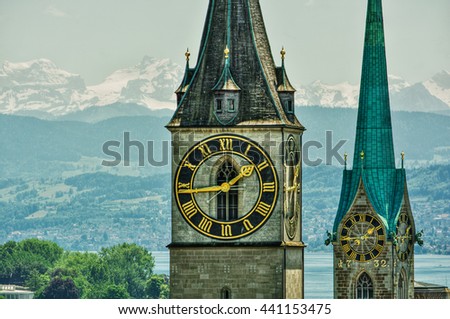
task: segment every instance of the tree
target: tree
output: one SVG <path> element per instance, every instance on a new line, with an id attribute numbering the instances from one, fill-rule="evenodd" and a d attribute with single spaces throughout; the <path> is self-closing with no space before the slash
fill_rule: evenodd
<path id="1" fill-rule="evenodd" d="M 152 275 L 148 282 L 147 283 L 146 291 L 148 298 L 153 299 L 167 299 L 169 294 L 169 290 L 167 277 L 164 275 Z"/>
<path id="2" fill-rule="evenodd" d="M 55 262 L 59 259 L 63 252 L 63 249 L 53 242 L 34 239 L 27 239 L 18 243 L 14 242 L 8 242 L 1 246 L 0 247 L 0 280 L 1 280 L 7 283 L 22 284 L 29 279 L 30 274 L 34 271 L 43 274 L 52 267 Z"/>
<path id="3" fill-rule="evenodd" d="M 45 288 L 49 285 L 50 281 L 50 277 L 48 274 L 44 274 L 38 273 L 40 272 L 35 269 L 33 269 L 30 274 L 28 278 L 25 282 L 26 287 L 35 292 L 35 296 L 38 298 L 41 296 Z"/>
<path id="4" fill-rule="evenodd" d="M 92 294 L 95 285 L 109 284 L 110 281 L 108 271 L 98 255 L 94 253 L 69 252 L 65 252 L 60 260 L 56 264 L 53 270 L 53 277 L 59 276 L 71 278 L 79 290 L 80 298 L 89 298 L 88 296 Z"/>
<path id="5" fill-rule="evenodd" d="M 154 259 L 148 250 L 135 244 L 126 243 L 108 248 L 103 248 L 99 255 L 109 269 L 112 281 L 116 285 L 123 285 L 127 290 L 131 298 L 145 298 L 146 283 L 151 277 L 154 265 Z"/>
<path id="6" fill-rule="evenodd" d="M 47 286 L 42 294 L 42 298 L 47 299 L 79 299 L 80 295 L 79 291 L 71 278 L 64 278 L 57 277 L 52 279 L 49 285 Z"/>
<path id="7" fill-rule="evenodd" d="M 118 285 L 110 284 L 103 288 L 103 290 L 99 290 L 99 292 L 96 296 L 91 298 L 102 299 L 127 299 L 131 298 L 126 288 L 122 285 Z"/>

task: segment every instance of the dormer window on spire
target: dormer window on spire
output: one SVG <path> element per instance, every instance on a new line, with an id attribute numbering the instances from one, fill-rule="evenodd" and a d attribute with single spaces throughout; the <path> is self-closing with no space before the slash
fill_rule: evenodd
<path id="1" fill-rule="evenodd" d="M 231 74 L 230 67 L 230 59 L 229 57 L 230 51 L 227 45 L 224 51 L 224 67 L 223 71 L 219 80 L 213 89 L 214 93 L 214 112 L 216 117 L 221 124 L 225 125 L 231 123 L 238 113 L 239 105 L 240 92 L 241 90 L 234 80 Z"/>

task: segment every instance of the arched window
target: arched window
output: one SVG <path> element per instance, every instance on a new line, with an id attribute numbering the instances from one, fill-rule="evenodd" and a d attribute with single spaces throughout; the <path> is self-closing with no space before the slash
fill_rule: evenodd
<path id="1" fill-rule="evenodd" d="M 221 299 L 231 299 L 231 290 L 229 288 L 225 287 L 223 289 L 222 287 L 221 294 Z"/>
<path id="2" fill-rule="evenodd" d="M 230 221 L 238 219 L 238 182 L 232 186 L 232 188 L 227 192 L 222 192 L 218 194 L 217 199 L 217 219 L 223 221 Z M 230 181 L 238 175 L 237 171 L 236 171 L 231 162 L 227 160 L 221 166 L 218 171 L 217 176 L 217 185 L 221 185 L 226 182 Z"/>
<path id="3" fill-rule="evenodd" d="M 370 277 L 367 273 L 363 272 L 359 277 L 357 281 L 356 288 L 356 299 L 373 299 L 373 285 L 372 281 Z"/>
<path id="4" fill-rule="evenodd" d="M 398 298 L 401 299 L 407 299 L 408 297 L 408 291 L 407 282 L 406 282 L 404 273 L 403 270 L 400 274 L 398 284 Z"/>

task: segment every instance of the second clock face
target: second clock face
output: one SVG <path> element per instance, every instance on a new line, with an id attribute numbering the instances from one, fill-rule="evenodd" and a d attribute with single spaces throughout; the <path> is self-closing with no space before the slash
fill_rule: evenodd
<path id="1" fill-rule="evenodd" d="M 360 262 L 365 262 L 377 258 L 383 250 L 386 240 L 383 227 L 378 218 L 368 214 L 363 214 L 352 214 L 343 222 L 342 229 L 340 233 L 340 243 L 345 254 L 351 259 Z"/>
<path id="2" fill-rule="evenodd" d="M 251 234 L 258 230 L 270 217 L 276 204 L 278 192 L 278 181 L 275 168 L 268 154 L 255 142 L 241 136 L 228 134 L 214 136 L 197 143 L 183 157 L 175 174 L 174 187 L 175 198 L 180 211 L 185 220 L 197 231 L 211 238 L 226 240 L 237 239 Z"/>
<path id="3" fill-rule="evenodd" d="M 407 214 L 406 213 L 402 213 L 399 218 L 397 224 L 397 231 L 396 238 L 397 242 L 396 246 L 396 250 L 398 257 L 401 261 L 405 261 L 408 257 L 412 251 L 413 247 L 412 231 L 412 224 Z"/>

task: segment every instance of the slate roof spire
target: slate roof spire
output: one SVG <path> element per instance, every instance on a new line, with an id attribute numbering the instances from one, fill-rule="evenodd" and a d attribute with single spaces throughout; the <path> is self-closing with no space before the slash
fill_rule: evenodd
<path id="1" fill-rule="evenodd" d="M 184 127 L 223 126 L 214 114 L 214 90 L 220 82 L 221 77 L 231 79 L 239 90 L 239 109 L 235 118 L 225 125 L 231 126 L 242 125 L 269 125 L 294 127 L 304 129 L 295 116 L 288 116 L 285 112 L 277 90 L 279 83 L 277 73 L 265 27 L 259 0 L 210 0 L 196 66 L 193 70 L 186 92 L 179 102 L 176 112 L 167 126 L 169 128 Z M 229 57 L 225 60 L 223 53 L 225 47 L 229 47 Z"/>

